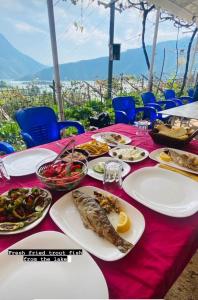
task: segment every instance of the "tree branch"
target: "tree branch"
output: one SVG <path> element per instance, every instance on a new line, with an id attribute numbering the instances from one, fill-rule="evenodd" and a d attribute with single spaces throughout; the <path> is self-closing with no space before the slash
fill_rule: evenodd
<path id="1" fill-rule="evenodd" d="M 166 56 L 166 50 L 164 47 L 163 54 L 163 58 L 161 71 L 157 87 L 156 94 L 158 94 L 158 93 L 162 79 L 164 68 Z"/>
<path id="2" fill-rule="evenodd" d="M 179 63 L 178 60 L 178 45 L 179 31 L 179 26 L 178 29 L 177 33 L 176 48 L 176 69 L 175 74 L 172 81 L 171 86 L 172 89 L 174 84 L 174 83 L 176 79 L 178 72 Z"/>
<path id="3" fill-rule="evenodd" d="M 160 15 L 161 22 L 162 21 L 172 21 L 174 22 L 174 26 L 176 27 L 180 27 L 189 28 L 193 26 L 194 24 L 194 22 L 190 23 L 187 22 L 180 19 L 179 19 L 173 15 L 166 15 L 168 14 L 163 15 L 163 11 Z"/>
<path id="4" fill-rule="evenodd" d="M 150 63 L 146 47 L 145 40 L 146 23 L 148 14 L 155 8 L 155 5 L 148 5 L 150 4 L 146 1 L 142 1 L 140 0 L 139 3 L 134 3 L 133 1 L 129 0 L 128 1 L 128 2 L 130 5 L 130 7 L 133 7 L 143 12 L 142 25 L 142 34 L 141 38 L 142 40 L 142 44 L 143 52 L 145 57 L 146 63 L 148 70 L 150 69 Z"/>
<path id="5" fill-rule="evenodd" d="M 150 63 L 148 55 L 146 48 L 145 39 L 146 21 L 147 17 L 147 13 L 145 10 L 143 14 L 142 25 L 142 45 L 145 58 L 148 70 L 150 69 Z"/>
<path id="6" fill-rule="evenodd" d="M 189 43 L 187 51 L 186 65 L 184 75 L 182 84 L 180 92 L 180 96 L 181 96 L 184 90 L 186 83 L 188 72 L 189 63 L 190 59 L 191 49 L 194 38 L 198 30 L 197 26 L 194 30 Z"/>
<path id="7" fill-rule="evenodd" d="M 155 8 L 155 5 L 153 5 L 148 9 L 148 13 Z"/>

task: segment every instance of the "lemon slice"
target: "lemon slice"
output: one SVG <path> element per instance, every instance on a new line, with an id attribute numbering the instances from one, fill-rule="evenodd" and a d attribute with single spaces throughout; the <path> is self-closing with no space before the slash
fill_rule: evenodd
<path id="1" fill-rule="evenodd" d="M 119 220 L 117 226 L 116 231 L 120 233 L 123 233 L 129 230 L 131 226 L 131 222 L 129 218 L 126 214 L 125 212 L 121 211 L 119 215 Z"/>
<path id="2" fill-rule="evenodd" d="M 168 162 L 172 161 L 171 157 L 167 154 L 165 152 L 161 152 L 159 156 L 161 160 Z"/>

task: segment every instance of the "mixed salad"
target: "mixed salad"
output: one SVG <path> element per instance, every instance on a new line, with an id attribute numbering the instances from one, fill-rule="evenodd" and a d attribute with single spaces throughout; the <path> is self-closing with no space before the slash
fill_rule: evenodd
<path id="1" fill-rule="evenodd" d="M 71 182 L 78 179 L 82 176 L 83 166 L 83 165 L 74 161 L 75 162 L 70 163 L 62 161 L 60 161 L 56 163 L 51 165 L 47 165 L 44 169 L 44 170 L 40 172 L 40 176 L 41 175 L 47 178 L 56 179 L 60 179 L 60 183 L 62 178 L 63 180 L 64 178 L 64 183 L 67 182 Z"/>
<path id="2" fill-rule="evenodd" d="M 63 191 L 67 190 L 68 191 L 76 187 L 87 173 L 87 165 L 81 161 L 66 162 L 61 160 L 55 163 L 47 163 L 39 167 L 37 171 L 37 175 L 41 182 L 45 184 L 48 188 Z"/>

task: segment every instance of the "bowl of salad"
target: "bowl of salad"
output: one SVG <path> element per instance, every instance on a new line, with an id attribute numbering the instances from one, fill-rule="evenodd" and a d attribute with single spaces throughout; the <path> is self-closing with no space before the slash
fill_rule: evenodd
<path id="1" fill-rule="evenodd" d="M 49 188 L 54 190 L 63 191 L 69 191 L 75 188 L 79 185 L 81 181 L 86 175 L 88 170 L 87 163 L 80 161 L 67 162 L 62 160 L 60 160 L 55 163 L 49 162 L 49 160 L 47 161 L 42 161 L 37 167 L 37 169 L 36 174 L 40 181 Z"/>

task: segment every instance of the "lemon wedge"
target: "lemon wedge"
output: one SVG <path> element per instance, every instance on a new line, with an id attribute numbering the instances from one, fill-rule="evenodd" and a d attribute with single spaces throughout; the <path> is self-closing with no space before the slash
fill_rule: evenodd
<path id="1" fill-rule="evenodd" d="M 165 152 L 161 152 L 159 156 L 161 160 L 168 162 L 172 161 L 171 157 L 167 154 Z"/>
<path id="2" fill-rule="evenodd" d="M 131 226 L 131 222 L 129 218 L 125 212 L 121 211 L 119 215 L 119 220 L 117 226 L 116 231 L 120 233 L 123 233 L 129 230 Z"/>

